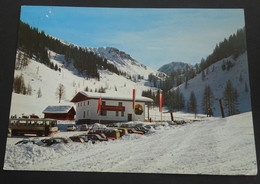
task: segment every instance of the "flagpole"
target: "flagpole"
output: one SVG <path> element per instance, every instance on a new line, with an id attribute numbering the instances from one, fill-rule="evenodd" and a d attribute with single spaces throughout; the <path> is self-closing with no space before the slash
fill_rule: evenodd
<path id="1" fill-rule="evenodd" d="M 101 95 L 100 93 L 100 97 L 98 101 L 98 105 L 97 109 L 98 119 L 99 124 L 100 124 L 100 120 L 101 106 L 102 100 L 101 99 Z"/>
<path id="2" fill-rule="evenodd" d="M 135 121 L 135 100 L 136 92 L 134 87 L 133 92 L 133 97 L 132 97 L 133 99 L 132 104 L 133 102 L 132 106 L 133 112 L 133 121 Z"/>

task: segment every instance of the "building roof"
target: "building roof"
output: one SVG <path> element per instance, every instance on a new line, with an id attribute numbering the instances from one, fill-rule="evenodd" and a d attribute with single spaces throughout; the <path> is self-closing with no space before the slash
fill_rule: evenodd
<path id="1" fill-rule="evenodd" d="M 72 107 L 74 109 L 72 106 L 49 106 L 42 112 L 45 113 L 68 113 Z"/>
<path id="2" fill-rule="evenodd" d="M 99 99 L 100 97 L 105 100 L 109 100 L 126 101 L 133 101 L 132 94 L 122 94 L 117 92 L 113 93 L 96 93 L 92 92 L 80 91 L 75 95 L 71 101 L 72 102 L 78 102 L 90 99 Z M 153 100 L 149 98 L 141 96 L 136 96 L 135 99 L 135 101 L 140 102 L 153 102 Z"/>

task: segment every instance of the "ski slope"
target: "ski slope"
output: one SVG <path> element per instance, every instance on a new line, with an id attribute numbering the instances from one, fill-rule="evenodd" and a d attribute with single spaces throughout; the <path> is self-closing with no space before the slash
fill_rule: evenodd
<path id="1" fill-rule="evenodd" d="M 111 93 L 115 92 L 119 93 L 123 95 L 125 94 L 127 95 L 132 94 L 132 89 L 135 88 L 136 90 L 136 95 L 141 96 L 142 91 L 150 89 L 150 87 L 143 85 L 147 82 L 144 80 L 137 81 L 136 83 L 123 77 L 109 71 L 105 70 L 100 70 L 100 80 L 93 78 L 86 79 L 83 77 L 76 74 L 78 74 L 76 70 L 73 66 L 64 64 L 65 62 L 64 55 L 57 54 L 49 50 L 50 60 L 60 68 L 61 68 L 61 72 L 53 70 L 43 64 L 39 63 L 32 59 L 30 59 L 29 65 L 25 68 L 21 70 L 15 70 L 15 76 L 18 76 L 22 74 L 23 78 L 24 78 L 25 86 L 30 85 L 32 89 L 32 95 L 24 95 L 20 94 L 12 93 L 11 107 L 10 112 L 10 116 L 15 115 L 18 117 L 22 116 L 22 114 L 29 115 L 34 113 L 40 117 L 44 117 L 42 112 L 47 106 L 54 105 L 52 106 L 61 105 L 75 105 L 69 101 L 74 97 L 76 93 L 80 91 L 84 91 L 87 86 L 88 90 L 94 92 L 102 87 L 106 89 L 106 93 Z M 65 95 L 60 104 L 59 102 L 56 93 L 59 84 L 63 84 L 65 88 Z M 37 93 L 40 88 L 43 97 L 38 98 Z"/>

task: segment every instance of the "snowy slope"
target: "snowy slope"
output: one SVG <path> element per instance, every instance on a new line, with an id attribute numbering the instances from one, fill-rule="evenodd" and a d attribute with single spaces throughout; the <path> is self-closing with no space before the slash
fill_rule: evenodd
<path id="1" fill-rule="evenodd" d="M 204 82 L 202 79 L 201 73 L 194 78 L 188 81 L 188 87 L 186 90 L 183 83 L 179 88 L 181 92 L 182 92 L 184 96 L 186 101 L 189 100 L 191 91 L 194 91 L 196 98 L 199 112 L 202 113 L 202 109 L 201 104 L 205 86 L 209 85 L 216 99 L 213 108 L 215 108 L 214 115 L 220 116 L 220 111 L 218 102 L 218 98 L 222 98 L 226 83 L 229 79 L 232 83 L 233 87 L 235 87 L 238 93 L 239 97 L 239 105 L 238 107 L 240 112 L 246 112 L 251 111 L 250 88 L 248 70 L 248 66 L 247 53 L 244 53 L 235 60 L 232 59 L 232 57 L 226 58 L 219 61 L 209 67 Z M 222 67 L 223 61 L 228 61 L 229 59 L 234 65 L 229 71 L 225 70 L 223 72 Z M 245 90 L 245 82 L 247 85 L 249 90 L 247 93 Z M 242 77 L 242 82 L 240 82 L 240 74 Z M 206 74 L 206 69 L 205 72 Z"/>
<path id="2" fill-rule="evenodd" d="M 103 47 L 95 48 L 87 47 L 86 49 L 89 51 L 91 51 L 103 58 L 106 58 L 108 61 L 109 62 L 116 66 L 121 72 L 126 72 L 128 75 L 133 76 L 133 75 L 138 76 L 136 75 L 144 76 L 145 79 L 147 79 L 149 74 L 151 73 L 155 75 L 161 73 L 151 68 L 140 63 L 134 59 L 128 54 L 115 48 L 111 47 Z"/>
<path id="3" fill-rule="evenodd" d="M 106 70 L 100 70 L 100 82 L 96 79 L 87 79 L 87 80 L 82 77 L 75 75 L 77 72 L 73 66 L 63 66 L 64 60 L 64 55 L 60 55 L 53 52 L 49 51 L 51 58 L 51 62 L 58 65 L 59 68 L 61 68 L 61 72 L 53 70 L 38 62 L 34 60 L 30 60 L 29 65 L 25 68 L 21 70 L 15 70 L 15 76 L 22 74 L 24 78 L 25 83 L 26 87 L 29 83 L 32 88 L 32 94 L 31 96 L 12 93 L 12 99 L 11 104 L 10 115 L 14 115 L 16 114 L 19 118 L 22 114 L 29 115 L 34 113 L 43 118 L 42 112 L 48 105 L 75 105 L 69 101 L 74 97 L 77 92 L 84 90 L 88 86 L 89 91 L 93 91 L 97 90 L 102 87 L 105 88 L 107 93 L 111 93 L 116 91 L 122 94 L 131 94 L 134 87 L 137 95 L 141 96 L 142 90 L 146 90 L 150 88 L 142 85 L 146 82 L 142 80 L 136 83 L 127 79 L 123 76 L 119 76 Z M 58 103 L 58 99 L 56 95 L 56 91 L 59 84 L 63 84 L 65 87 L 65 97 L 60 104 Z M 38 98 L 37 93 L 40 88 L 42 93 L 42 97 Z"/>
<path id="4" fill-rule="evenodd" d="M 251 112 L 224 118 L 209 118 L 202 116 L 200 121 L 183 125 L 165 126 L 159 126 L 152 130 L 147 135 L 127 135 L 118 140 L 92 144 L 70 143 L 65 145 L 61 144 L 54 145 L 50 147 L 40 147 L 32 144 L 18 145 L 13 145 L 23 138 L 11 137 L 7 139 L 7 145 L 4 166 L 4 170 L 32 170 L 65 171 L 108 172 L 156 173 L 185 174 L 203 174 L 226 175 L 257 175 L 257 169 L 256 157 L 253 128 L 252 115 Z M 81 132 L 60 132 L 53 136 L 62 137 L 67 137 Z"/>
<path id="5" fill-rule="evenodd" d="M 163 72 L 169 75 L 174 71 L 181 70 L 179 71 L 184 71 L 187 65 L 191 68 L 193 67 L 192 65 L 184 62 L 172 62 L 168 64 L 166 64 L 164 65 L 159 68 L 158 71 Z"/>

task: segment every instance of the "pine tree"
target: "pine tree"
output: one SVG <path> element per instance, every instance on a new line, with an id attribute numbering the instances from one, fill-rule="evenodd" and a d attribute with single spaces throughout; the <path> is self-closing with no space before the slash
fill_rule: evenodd
<path id="1" fill-rule="evenodd" d="M 13 86 L 13 90 L 15 93 L 22 94 L 26 94 L 26 87 L 24 82 L 24 78 L 23 78 L 22 74 L 19 76 L 15 76 L 14 79 Z"/>
<path id="2" fill-rule="evenodd" d="M 206 113 L 208 108 L 213 106 L 214 102 L 214 96 L 209 85 L 206 85 L 204 91 L 202 101 L 202 110 Z"/>
<path id="3" fill-rule="evenodd" d="M 237 91 L 233 86 L 231 81 L 229 79 L 226 84 L 226 85 L 223 96 L 224 106 L 227 110 L 227 114 L 230 116 L 236 114 L 240 113 L 239 112 L 238 108 L 237 107 L 239 103 L 238 100 L 238 95 Z"/>
<path id="4" fill-rule="evenodd" d="M 191 111 L 195 114 L 195 118 L 196 118 L 197 112 L 197 102 L 194 92 L 192 91 L 190 95 L 189 104 Z"/>

